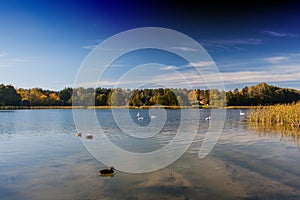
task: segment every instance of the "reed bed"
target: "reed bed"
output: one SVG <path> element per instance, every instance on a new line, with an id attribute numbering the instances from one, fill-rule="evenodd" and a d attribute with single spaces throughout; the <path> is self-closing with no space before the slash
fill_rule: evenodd
<path id="1" fill-rule="evenodd" d="M 267 107 L 262 107 L 254 109 L 251 109 L 249 113 L 247 118 L 250 126 L 250 129 L 258 131 L 262 135 L 274 136 L 278 136 L 288 138 L 299 146 L 300 140 L 300 102 L 297 103 L 280 105 L 276 105 Z"/>
<path id="2" fill-rule="evenodd" d="M 261 136 L 276 137 L 280 137 L 280 141 L 284 142 L 291 141 L 298 146 L 299 151 L 300 149 L 300 102 L 296 103 L 270 106 L 266 107 L 258 107 L 254 109 L 251 109 L 247 117 L 249 124 L 250 129 L 257 131 L 260 137 Z"/>
<path id="3" fill-rule="evenodd" d="M 299 129 L 300 127 L 300 102 L 297 103 L 280 105 L 265 107 L 263 107 L 259 108 L 250 110 L 250 112 L 248 116 L 248 121 L 253 122 L 264 125 L 279 126 L 289 127 L 292 129 Z"/>

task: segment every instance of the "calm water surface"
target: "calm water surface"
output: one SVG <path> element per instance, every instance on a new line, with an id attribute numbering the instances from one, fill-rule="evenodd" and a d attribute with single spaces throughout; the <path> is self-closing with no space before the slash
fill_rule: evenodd
<path id="1" fill-rule="evenodd" d="M 209 110 L 201 110 L 199 130 L 194 141 L 186 153 L 170 166 L 151 173 L 134 174 L 119 172 L 113 177 L 97 177 L 97 172 L 105 166 L 90 155 L 83 145 L 79 138 L 75 137 L 76 130 L 71 110 L 19 110 L 15 111 L 0 111 L 0 199 L 11 200 L 26 199 L 30 200 L 41 199 L 57 200 L 92 199 L 300 199 L 300 152 L 296 144 L 288 139 L 268 133 L 260 134 L 249 129 L 245 121 L 245 116 L 240 116 L 239 110 L 228 110 L 222 135 L 212 152 L 204 159 L 198 159 L 198 152 L 209 124 L 209 122 L 204 119 L 211 114 Z M 97 110 L 96 114 L 105 133 L 113 143 L 126 150 L 140 153 L 153 151 L 166 145 L 174 136 L 179 125 L 180 115 L 180 110 L 167 110 L 168 120 L 160 133 L 148 139 L 140 139 L 129 137 L 115 124 L 110 110 Z M 132 117 L 139 126 L 146 126 L 150 120 L 148 110 L 129 110 Z M 135 119 L 138 111 L 145 117 L 141 123 Z M 87 110 L 82 110 L 83 115 L 93 111 Z M 195 122 L 191 121 L 191 129 Z M 116 112 L 125 112 L 123 109 Z"/>

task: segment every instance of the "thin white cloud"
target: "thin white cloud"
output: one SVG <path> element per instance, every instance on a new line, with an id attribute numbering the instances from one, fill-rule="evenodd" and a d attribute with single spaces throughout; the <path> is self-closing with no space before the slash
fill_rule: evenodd
<path id="1" fill-rule="evenodd" d="M 98 44 L 104 40 L 102 39 L 97 39 L 93 40 L 90 40 L 89 42 Z"/>
<path id="2" fill-rule="evenodd" d="M 0 57 L 2 57 L 8 54 L 6 53 L 8 52 L 0 52 Z"/>
<path id="3" fill-rule="evenodd" d="M 4 68 L 8 67 L 12 65 L 11 63 L 0 63 L 0 68 Z"/>
<path id="4" fill-rule="evenodd" d="M 187 64 L 188 65 L 178 66 L 173 66 L 173 65 L 162 67 L 161 70 L 166 71 L 172 70 L 183 69 L 198 67 L 211 67 L 215 65 L 214 62 L 210 61 L 198 61 L 200 62 L 195 62 Z"/>
<path id="5" fill-rule="evenodd" d="M 192 67 L 207 67 L 215 65 L 214 64 L 214 62 L 210 61 L 198 61 L 200 62 L 189 63 L 189 66 Z"/>
<path id="6" fill-rule="evenodd" d="M 193 48 L 187 47 L 174 47 L 171 49 L 178 50 L 179 50 L 187 52 L 194 52 L 198 50 Z"/>
<path id="7" fill-rule="evenodd" d="M 258 83 L 263 82 L 281 83 L 283 82 L 287 84 L 293 82 L 299 82 L 300 72 L 300 64 L 291 63 L 289 64 L 271 64 L 245 71 L 220 72 L 208 71 L 203 71 L 204 73 L 199 74 L 195 71 L 185 70 L 180 72 L 176 71 L 166 71 L 162 73 L 147 75 L 140 77 L 128 77 L 120 82 L 117 80 L 113 80 L 109 79 L 103 80 L 97 83 L 86 84 L 93 87 L 96 85 L 103 87 L 112 87 L 133 88 L 137 88 L 141 86 L 149 87 L 157 85 L 166 87 L 175 88 L 215 88 L 222 89 L 222 84 L 229 88 L 233 85 L 240 84 L 249 85 Z"/>
<path id="8" fill-rule="evenodd" d="M 176 66 L 171 66 L 173 65 L 169 66 L 166 66 L 161 68 L 161 70 L 166 71 L 171 70 L 175 70 L 180 68 Z"/>
<path id="9" fill-rule="evenodd" d="M 12 62 L 16 64 L 25 63 L 31 63 L 38 62 L 39 60 L 39 58 L 35 56 L 30 56 L 32 57 L 16 57 L 11 59 Z"/>
<path id="10" fill-rule="evenodd" d="M 286 33 L 281 32 L 269 31 L 263 31 L 264 34 L 275 37 L 297 37 L 297 36 L 296 34 Z"/>
<path id="11" fill-rule="evenodd" d="M 86 45 L 81 48 L 92 50 L 90 49 L 93 49 L 98 45 Z"/>
<path id="12" fill-rule="evenodd" d="M 265 66 L 263 70 L 257 71 L 244 71 L 224 72 L 220 72 L 220 76 L 222 77 L 225 84 L 226 85 L 239 84 L 243 83 L 244 84 L 256 83 L 265 82 L 286 82 L 299 81 L 300 73 L 300 64 L 296 65 L 287 65 L 269 66 Z M 213 76 L 207 76 L 207 80 L 209 81 L 213 81 L 214 80 Z"/>
<path id="13" fill-rule="evenodd" d="M 109 65 L 109 67 L 124 67 L 128 66 L 128 64 L 116 63 L 112 63 L 114 64 Z"/>
<path id="14" fill-rule="evenodd" d="M 202 44 L 207 46 L 216 45 L 220 46 L 220 45 L 224 47 L 225 46 L 232 46 L 249 45 L 258 45 L 262 43 L 262 40 L 257 38 L 235 38 L 237 39 L 220 40 L 213 40 L 203 41 Z"/>
<path id="15" fill-rule="evenodd" d="M 13 61 L 16 62 L 29 62 L 29 60 L 24 58 L 14 58 Z"/>
<path id="16" fill-rule="evenodd" d="M 285 61 L 289 59 L 289 57 L 285 56 L 274 56 L 276 57 L 271 57 L 265 58 L 266 61 L 273 64 L 279 63 L 283 61 Z"/>
<path id="17" fill-rule="evenodd" d="M 299 82 L 300 72 L 300 65 L 282 65 L 274 67 L 275 66 L 266 67 L 265 70 L 259 71 L 245 71 L 225 72 L 221 72 L 218 74 L 213 73 L 207 74 L 203 77 L 203 81 L 199 80 L 199 76 L 193 73 L 185 73 L 184 78 L 172 75 L 163 75 L 158 78 L 160 79 L 152 79 L 152 81 L 160 81 L 169 82 L 173 85 L 177 85 L 179 86 L 187 80 L 188 80 L 191 85 L 198 87 L 210 85 L 212 87 L 215 85 L 220 85 L 220 79 L 216 76 L 221 76 L 223 81 L 225 85 L 243 84 L 247 84 L 265 82 L 285 82 L 285 83 L 297 81 Z"/>
<path id="18" fill-rule="evenodd" d="M 1 68 L 6 67 L 11 67 L 21 65 L 25 63 L 30 63 L 39 62 L 38 57 L 28 57 L 24 58 L 20 57 L 9 58 L 5 57 L 8 58 L 2 61 L 1 59 L 0 66 Z"/>
<path id="19" fill-rule="evenodd" d="M 253 72 L 247 71 L 245 72 L 232 72 L 222 73 L 223 81 L 224 79 L 225 84 L 240 84 L 242 83 L 247 84 L 251 83 L 268 82 L 286 82 L 299 81 L 300 73 L 299 71 L 294 73 L 281 73 L 283 74 L 277 73 L 270 73 L 270 71 L 259 71 Z"/>
<path id="20" fill-rule="evenodd" d="M 82 48 L 92 50 L 90 49 L 94 49 L 97 45 L 98 46 L 99 43 L 103 41 L 102 39 L 97 39 L 93 40 L 89 40 L 88 43 L 91 43 L 83 46 L 82 47 Z"/>
<path id="21" fill-rule="evenodd" d="M 283 64 L 281 62 L 281 64 L 265 66 L 262 68 L 260 69 L 263 69 L 259 71 L 264 71 L 271 73 L 270 72 L 274 73 L 287 74 L 297 73 L 300 72 L 300 64 L 291 63 L 289 64 L 285 64 L 287 63 Z M 256 70 L 258 71 L 260 70 Z"/>

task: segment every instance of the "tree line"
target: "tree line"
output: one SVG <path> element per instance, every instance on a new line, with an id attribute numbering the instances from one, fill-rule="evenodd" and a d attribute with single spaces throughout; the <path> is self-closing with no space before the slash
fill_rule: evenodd
<path id="1" fill-rule="evenodd" d="M 0 106 L 70 106 L 73 102 L 77 105 L 88 106 L 121 106 L 125 105 L 130 106 L 149 106 L 153 105 L 178 106 L 197 106 L 201 105 L 214 106 L 247 106 L 270 105 L 296 102 L 300 100 L 300 91 L 293 89 L 276 87 L 278 86 L 269 85 L 263 82 L 254 86 L 246 86 L 240 90 L 237 88 L 232 91 L 207 90 L 195 89 L 170 89 L 172 88 L 140 89 L 128 90 L 117 88 L 118 89 L 104 88 L 65 88 L 59 91 L 53 91 L 40 88 L 25 89 L 21 88 L 14 88 L 13 86 L 0 84 Z"/>
<path id="2" fill-rule="evenodd" d="M 287 88 L 281 88 L 276 86 L 270 85 L 264 82 L 261 83 L 254 86 L 247 87 L 247 86 L 240 90 L 236 89 L 234 91 L 230 91 L 226 92 L 227 105 L 237 106 L 240 105 L 247 106 L 268 105 L 283 104 L 292 103 L 296 102 L 300 100 L 300 91 L 298 90 Z"/>

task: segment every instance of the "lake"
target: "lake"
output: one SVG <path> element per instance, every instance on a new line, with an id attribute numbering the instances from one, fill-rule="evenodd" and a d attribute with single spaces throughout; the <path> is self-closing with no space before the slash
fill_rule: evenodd
<path id="1" fill-rule="evenodd" d="M 196 128 L 196 135 L 192 143 L 182 156 L 170 165 L 154 172 L 142 173 L 130 173 L 119 171 L 123 167 L 133 165 L 132 161 L 126 164 L 126 157 L 123 164 L 114 165 L 118 173 L 112 177 L 101 177 L 97 175 L 100 169 L 107 168 L 104 164 L 95 159 L 96 154 L 109 154 L 107 148 L 103 148 L 97 136 L 97 127 L 91 127 L 89 115 L 92 110 L 76 110 L 84 116 L 85 134 L 90 133 L 95 136 L 91 141 L 84 138 L 75 137 L 76 130 L 72 110 L 24 110 L 0 111 L 0 199 L 11 200 L 34 200 L 47 199 L 51 200 L 100 199 L 245 199 L 300 199 L 300 155 L 299 148 L 295 142 L 270 132 L 261 133 L 250 128 L 245 120 L 248 110 L 242 110 L 246 116 L 240 116 L 240 110 L 229 109 L 226 114 L 226 118 L 222 133 L 216 145 L 209 155 L 202 159 L 197 156 L 210 122 L 204 119 L 210 115 L 211 110 L 200 110 L 200 118 L 195 121 L 192 114 L 196 110 L 184 110 L 186 116 L 191 118 L 186 121 L 190 128 L 185 128 L 185 135 Z M 131 128 L 133 124 L 122 123 L 123 128 L 118 127 L 114 120 L 113 116 L 122 116 L 126 110 L 116 109 L 114 113 L 110 110 L 96 110 L 95 113 L 103 132 L 113 144 L 129 152 L 135 152 L 141 154 L 154 151 L 167 145 L 174 137 L 179 127 L 182 114 L 179 110 L 168 110 L 164 112 L 166 119 L 156 134 L 151 137 L 144 135 L 140 139 L 123 133 L 124 128 Z M 144 128 L 150 125 L 152 120 L 161 121 L 158 114 L 151 118 L 148 110 L 133 109 L 128 111 L 134 126 Z M 137 119 L 137 113 L 145 117 L 142 121 Z M 91 152 L 94 144 L 97 151 Z M 194 127 L 198 122 L 200 127 Z"/>

